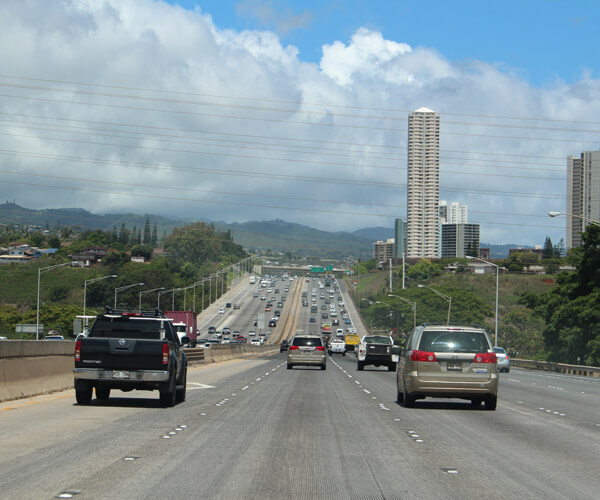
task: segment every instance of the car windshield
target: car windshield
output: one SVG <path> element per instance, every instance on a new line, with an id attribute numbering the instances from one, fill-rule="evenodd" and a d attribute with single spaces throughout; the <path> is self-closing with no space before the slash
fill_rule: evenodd
<path id="1" fill-rule="evenodd" d="M 420 343 L 419 349 L 424 351 L 443 352 L 487 352 L 490 348 L 486 337 L 483 332 L 435 331 L 424 331 Z"/>
<path id="2" fill-rule="evenodd" d="M 501 347 L 495 347 L 494 350 L 495 353 L 504 354 L 506 353 L 505 349 Z"/>
<path id="3" fill-rule="evenodd" d="M 293 341 L 293 345 L 301 347 L 302 346 L 321 346 L 322 344 L 321 339 L 317 337 L 296 337 Z"/>
<path id="4" fill-rule="evenodd" d="M 366 343 L 379 344 L 391 344 L 391 340 L 389 337 L 381 336 L 373 336 L 371 337 L 366 337 L 365 340 Z"/>

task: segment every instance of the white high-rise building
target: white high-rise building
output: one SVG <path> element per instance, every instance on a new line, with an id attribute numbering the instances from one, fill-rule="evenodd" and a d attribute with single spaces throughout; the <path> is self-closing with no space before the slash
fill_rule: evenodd
<path id="1" fill-rule="evenodd" d="M 567 213 L 575 215 L 580 217 L 566 216 L 566 250 L 582 245 L 581 234 L 589 224 L 589 220 L 600 221 L 600 151 L 586 151 L 578 158 L 571 156 L 567 157 L 568 168 L 567 177 Z"/>
<path id="2" fill-rule="evenodd" d="M 406 257 L 427 258 L 434 258 L 439 256 L 439 142 L 440 115 L 427 108 L 421 108 L 409 114 L 408 121 L 408 154 L 407 177 L 407 211 L 406 234 Z"/>
<path id="3" fill-rule="evenodd" d="M 442 224 L 464 224 L 468 223 L 468 207 L 458 202 L 451 202 L 449 207 L 446 200 L 440 200 L 439 204 L 440 210 L 439 208 L 440 222 Z"/>

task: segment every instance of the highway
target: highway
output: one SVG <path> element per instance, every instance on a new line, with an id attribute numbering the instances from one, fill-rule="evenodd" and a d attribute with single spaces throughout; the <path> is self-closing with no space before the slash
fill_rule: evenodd
<path id="1" fill-rule="evenodd" d="M 412 410 L 395 403 L 395 374 L 372 366 L 358 373 L 354 355 L 329 357 L 327 370 L 299 367 L 286 371 L 285 352 L 274 356 L 189 368 L 187 400 L 173 408 L 161 408 L 156 393 L 119 393 L 106 402 L 93 401 L 90 406 L 78 406 L 71 391 L 4 403 L 0 408 L 0 479 L 2 498 L 46 499 L 71 496 L 80 499 L 278 499 L 549 498 L 590 499 L 599 496 L 598 455 L 600 448 L 600 380 L 514 369 L 501 375 L 498 409 L 494 412 L 474 409 L 461 400 L 420 400 Z M 299 308 L 297 329 L 311 328 L 309 308 Z M 253 287 L 246 287 L 247 300 L 252 301 Z"/>

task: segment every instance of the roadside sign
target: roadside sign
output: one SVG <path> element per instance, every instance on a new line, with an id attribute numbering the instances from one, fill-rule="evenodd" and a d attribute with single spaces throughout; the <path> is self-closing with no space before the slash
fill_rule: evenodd
<path id="1" fill-rule="evenodd" d="M 30 333 L 35 334 L 37 331 L 37 325 L 35 324 L 16 324 L 16 333 Z M 44 333 L 44 326 L 43 324 L 39 324 L 39 333 L 42 334 Z"/>

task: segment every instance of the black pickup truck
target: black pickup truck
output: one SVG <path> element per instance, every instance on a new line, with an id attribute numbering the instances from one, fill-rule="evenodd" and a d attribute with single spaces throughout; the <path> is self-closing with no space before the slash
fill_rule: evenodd
<path id="1" fill-rule="evenodd" d="M 118 389 L 123 391 L 140 390 L 159 390 L 161 404 L 166 407 L 174 406 L 175 402 L 185 400 L 187 365 L 186 357 L 182 346 L 190 342 L 188 337 L 179 338 L 172 326 L 172 321 L 159 310 L 138 313 L 121 311 L 107 308 L 105 312 L 97 316 L 88 335 L 76 340 L 74 378 L 76 399 L 79 404 L 89 404 L 95 387 L 96 399 L 105 400 L 109 398 L 111 389 Z"/>

